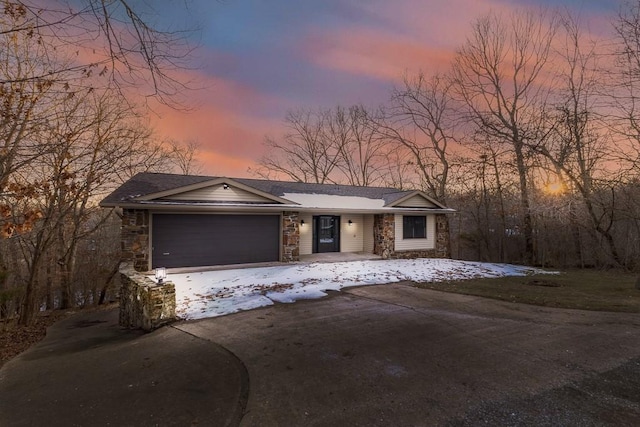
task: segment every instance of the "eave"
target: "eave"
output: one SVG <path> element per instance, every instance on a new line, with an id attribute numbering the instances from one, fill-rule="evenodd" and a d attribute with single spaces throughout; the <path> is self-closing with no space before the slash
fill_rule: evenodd
<path id="1" fill-rule="evenodd" d="M 451 214 L 456 212 L 454 209 L 446 208 L 384 207 L 372 209 L 363 208 L 317 207 L 292 204 L 257 204 L 235 203 L 194 203 L 159 201 L 126 201 L 121 203 L 103 204 L 100 206 L 105 207 L 132 209 L 136 209 L 160 211 L 170 211 L 217 212 L 273 212 L 290 211 L 318 213 L 372 214 L 397 213 Z"/>

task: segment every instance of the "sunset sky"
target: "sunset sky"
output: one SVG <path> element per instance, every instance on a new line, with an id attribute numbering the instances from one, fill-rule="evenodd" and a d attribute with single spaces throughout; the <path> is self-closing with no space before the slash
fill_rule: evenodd
<path id="1" fill-rule="evenodd" d="M 608 37 L 611 33 L 611 19 L 622 5 L 622 0 L 336 0 L 310 1 L 278 0 L 193 0 L 186 3 L 189 9 L 185 13 L 182 1 L 166 0 L 153 4 L 162 20 L 178 28 L 198 26 L 199 47 L 193 58 L 194 70 L 185 73 L 200 89 L 187 94 L 194 110 L 183 112 L 158 107 L 152 122 L 158 136 L 184 141 L 195 139 L 201 146 L 200 161 L 204 165 L 203 173 L 217 176 L 250 177 L 248 170 L 263 153 L 262 143 L 266 134 L 276 138 L 283 132 L 283 118 L 288 110 L 358 104 L 376 106 L 386 101 L 392 88 L 400 82 L 404 73 L 431 72 L 445 69 L 455 50 L 464 40 L 475 19 L 491 11 L 507 12 L 521 7 L 542 7 L 568 9 L 597 37 Z"/>

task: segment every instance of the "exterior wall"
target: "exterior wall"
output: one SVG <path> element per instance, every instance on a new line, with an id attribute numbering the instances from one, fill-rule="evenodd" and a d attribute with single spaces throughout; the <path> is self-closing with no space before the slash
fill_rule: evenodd
<path id="1" fill-rule="evenodd" d="M 436 234 L 435 215 L 426 215 L 427 224 L 426 225 L 426 238 L 422 239 L 403 239 L 403 215 L 399 214 L 395 214 L 395 236 L 396 236 L 394 248 L 395 251 L 405 251 L 409 250 L 413 251 L 418 250 L 422 250 L 435 249 Z"/>
<path id="2" fill-rule="evenodd" d="M 374 248 L 373 253 L 380 256 L 384 259 L 387 259 L 392 257 L 394 253 L 395 224 L 395 219 L 393 214 L 375 214 L 373 222 Z"/>
<path id="3" fill-rule="evenodd" d="M 169 281 L 159 285 L 149 278 L 135 271 L 130 264 L 123 264 L 120 271 L 121 275 L 121 282 L 119 316 L 119 323 L 121 327 L 150 331 L 177 319 L 175 312 L 176 304 L 175 285 Z"/>
<path id="4" fill-rule="evenodd" d="M 363 251 L 367 253 L 374 253 L 374 226 L 373 228 L 374 220 L 374 215 L 363 215 Z"/>
<path id="5" fill-rule="evenodd" d="M 437 207 L 429 201 L 423 197 L 419 195 L 416 195 L 406 200 L 397 206 L 400 207 L 425 207 L 430 208 Z"/>
<path id="6" fill-rule="evenodd" d="M 266 198 L 247 191 L 230 186 L 226 190 L 221 183 L 220 185 L 218 185 L 207 187 L 165 197 L 168 200 L 190 200 L 207 201 L 240 202 L 273 202 Z"/>
<path id="7" fill-rule="evenodd" d="M 131 263 L 136 271 L 147 271 L 149 268 L 149 250 L 150 216 L 148 210 L 123 209 L 121 232 L 121 240 L 122 260 Z"/>
<path id="8" fill-rule="evenodd" d="M 373 253 L 381 256 L 385 259 L 394 258 L 416 258 L 420 257 L 429 258 L 446 258 L 450 257 L 450 250 L 448 220 L 445 214 L 430 215 L 433 226 L 431 228 L 434 244 L 432 248 L 423 248 L 396 250 L 395 239 L 396 235 L 402 236 L 401 215 L 385 214 L 375 214 L 373 220 L 374 249 Z M 400 221 L 400 228 L 396 225 Z M 429 229 L 429 218 L 427 226 Z"/>
<path id="9" fill-rule="evenodd" d="M 340 220 L 340 252 L 359 252 L 363 251 L 364 232 L 363 221 L 363 215 L 347 214 L 349 215 L 341 215 Z M 353 222 L 350 226 L 348 222 L 350 220 Z"/>
<path id="10" fill-rule="evenodd" d="M 449 218 L 444 214 L 439 214 L 435 216 L 436 227 L 436 234 L 435 257 L 442 258 L 450 258 L 451 256 L 450 232 L 449 225 Z"/>
<path id="11" fill-rule="evenodd" d="M 282 213 L 282 241 L 281 262 L 288 262 L 299 261 L 300 249 L 300 240 L 299 219 L 298 212 L 286 211 Z"/>
<path id="12" fill-rule="evenodd" d="M 299 217 L 300 221 L 304 221 L 304 225 L 300 225 L 300 244 L 300 255 L 308 255 L 313 253 L 313 215 L 304 213 L 306 214 L 300 214 Z"/>

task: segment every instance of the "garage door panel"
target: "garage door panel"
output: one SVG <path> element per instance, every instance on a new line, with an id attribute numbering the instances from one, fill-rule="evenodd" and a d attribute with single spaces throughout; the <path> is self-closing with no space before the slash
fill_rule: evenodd
<path id="1" fill-rule="evenodd" d="M 280 217 L 275 215 L 206 215 L 184 214 L 154 214 L 153 219 L 152 243 L 153 247 L 152 263 L 154 268 L 159 266 L 170 267 L 186 267 L 275 261 L 279 260 L 279 225 Z"/>

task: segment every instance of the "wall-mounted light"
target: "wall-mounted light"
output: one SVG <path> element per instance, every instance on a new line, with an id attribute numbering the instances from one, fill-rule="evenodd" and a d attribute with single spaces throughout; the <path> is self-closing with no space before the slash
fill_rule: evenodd
<path id="1" fill-rule="evenodd" d="M 350 226 L 354 223 L 353 222 L 352 220 L 348 220 L 348 226 Z"/>
<path id="2" fill-rule="evenodd" d="M 230 189 L 229 188 L 229 185 L 225 183 L 223 185 L 223 189 L 226 190 Z"/>
<path id="3" fill-rule="evenodd" d="M 163 283 L 167 276 L 166 268 L 164 267 L 160 267 L 155 269 L 155 277 L 157 281 L 158 284 L 163 284 Z"/>
<path id="4" fill-rule="evenodd" d="M 305 221 L 303 220 L 304 219 L 300 220 L 300 225 L 301 227 L 305 225 Z"/>

